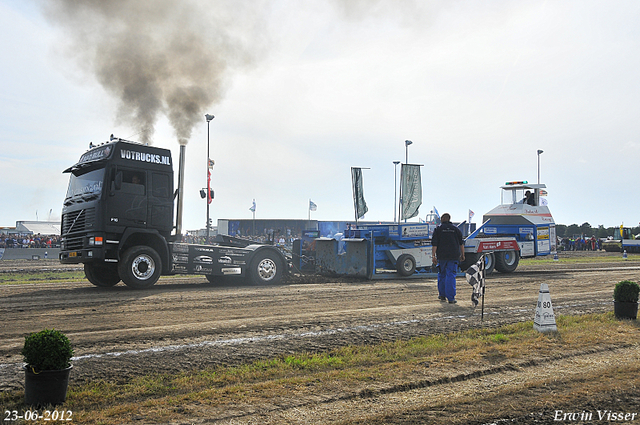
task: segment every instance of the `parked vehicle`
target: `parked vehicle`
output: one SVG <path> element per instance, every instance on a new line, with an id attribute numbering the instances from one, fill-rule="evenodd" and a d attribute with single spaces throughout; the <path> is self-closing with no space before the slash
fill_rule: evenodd
<path id="1" fill-rule="evenodd" d="M 623 252 L 625 251 L 629 253 L 634 252 L 640 252 L 640 239 L 631 233 L 631 228 L 625 227 L 621 225 L 620 227 L 615 229 L 614 232 L 613 239 L 607 239 L 602 245 L 606 252 Z"/>

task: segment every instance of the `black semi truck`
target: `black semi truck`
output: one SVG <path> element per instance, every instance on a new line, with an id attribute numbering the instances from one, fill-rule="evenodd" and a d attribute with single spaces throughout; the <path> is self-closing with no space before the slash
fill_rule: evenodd
<path id="1" fill-rule="evenodd" d="M 286 259 L 277 247 L 219 235 L 212 245 L 187 244 L 181 242 L 182 198 L 185 147 L 181 145 L 178 186 L 174 193 L 173 159 L 169 150 L 112 137 L 109 141 L 90 148 L 77 163 L 64 171 L 71 175 L 62 213 L 60 262 L 67 264 L 83 264 L 86 277 L 93 284 L 100 287 L 111 287 L 122 281 L 129 287 L 139 289 L 153 286 L 161 275 L 186 274 L 201 274 L 213 283 L 221 276 L 237 275 L 255 284 L 279 283 L 288 268 Z M 174 225 L 174 210 L 176 210 L 176 220 Z M 177 209 L 173 204 L 177 198 Z"/>

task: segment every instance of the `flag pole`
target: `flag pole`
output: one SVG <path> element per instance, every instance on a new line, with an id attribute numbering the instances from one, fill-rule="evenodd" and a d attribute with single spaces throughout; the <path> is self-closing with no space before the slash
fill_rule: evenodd
<path id="1" fill-rule="evenodd" d="M 403 170 L 405 167 L 404 168 L 404 164 L 401 164 L 401 169 L 400 186 L 398 204 L 398 220 L 397 224 L 399 225 L 401 221 L 403 205 L 403 189 L 404 175 Z"/>
<path id="2" fill-rule="evenodd" d="M 356 196 L 356 192 L 355 185 L 356 187 L 356 182 L 354 174 L 354 167 L 351 167 L 352 181 L 352 195 L 354 202 L 354 208 L 355 222 L 356 228 L 358 225 L 358 210 Z"/>
<path id="3" fill-rule="evenodd" d="M 484 313 L 484 305 L 485 291 L 485 287 L 483 287 L 482 300 L 481 320 L 482 321 L 483 321 Z"/>
<path id="4" fill-rule="evenodd" d="M 484 302 L 485 298 L 486 282 L 485 269 L 483 265 L 482 274 L 483 281 L 482 294 L 482 298 L 481 317 L 481 322 L 483 322 L 484 314 Z M 481 257 L 481 258 L 484 264 L 484 253 Z"/>

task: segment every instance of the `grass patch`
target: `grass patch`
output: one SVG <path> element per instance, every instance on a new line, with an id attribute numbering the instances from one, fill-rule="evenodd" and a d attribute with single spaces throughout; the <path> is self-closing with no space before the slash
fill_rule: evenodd
<path id="1" fill-rule="evenodd" d="M 56 283 L 73 282 L 85 280 L 84 271 L 80 270 L 76 271 L 48 271 L 34 270 L 33 272 L 23 271 L 0 273 L 0 285 L 26 284 L 41 283 Z"/>
<path id="2" fill-rule="evenodd" d="M 320 396 L 366 391 L 372 385 L 378 387 L 392 386 L 423 379 L 437 379 L 443 376 L 454 376 L 465 371 L 488 368 L 495 362 L 542 358 L 560 353 L 638 342 L 640 333 L 635 322 L 615 320 L 612 313 L 594 315 L 557 317 L 558 333 L 542 334 L 534 330 L 531 322 L 518 323 L 490 329 L 477 329 L 365 346 L 349 346 L 327 352 L 292 354 L 233 367 L 222 367 L 200 371 L 142 376 L 123 384 L 100 381 L 71 387 L 64 408 L 74 411 L 74 423 L 110 423 L 128 421 L 132 415 L 143 415 L 145 422 L 165 422 L 190 415 L 188 406 L 206 405 L 208 409 L 221 412 L 240 407 Z M 9 410 L 22 409 L 23 391 L 3 392 L 0 401 Z"/>

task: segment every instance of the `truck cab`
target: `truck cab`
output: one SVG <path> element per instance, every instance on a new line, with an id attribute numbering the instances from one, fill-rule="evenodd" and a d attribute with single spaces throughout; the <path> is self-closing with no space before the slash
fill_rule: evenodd
<path id="1" fill-rule="evenodd" d="M 90 150 L 80 157 L 78 162 L 63 172 L 70 174 L 69 185 L 63 206 L 61 232 L 62 237 L 60 259 L 61 263 L 84 263 L 88 279 L 99 286 L 111 286 L 121 280 L 116 269 L 121 253 L 131 246 L 145 244 L 154 247 L 166 269 L 157 272 L 168 272 L 169 256 L 166 241 L 170 240 L 173 227 L 173 164 L 170 150 L 139 144 L 118 139 L 114 139 L 95 147 L 90 145 Z"/>
<path id="2" fill-rule="evenodd" d="M 128 286 L 139 289 L 154 285 L 162 274 L 202 274 L 211 282 L 221 276 L 235 275 L 249 279 L 254 284 L 278 283 L 287 271 L 287 260 L 277 248 L 245 241 L 224 241 L 211 245 L 181 244 L 180 219 L 174 224 L 174 185 L 173 162 L 170 150 L 119 139 L 111 137 L 109 141 L 97 146 L 92 145 L 76 164 L 63 171 L 71 175 L 62 213 L 60 262 L 64 263 L 83 264 L 86 277 L 92 284 L 102 287 L 114 286 L 122 280 Z M 184 146 L 181 146 L 180 167 L 182 171 Z M 177 194 L 182 192 L 178 187 Z"/>

